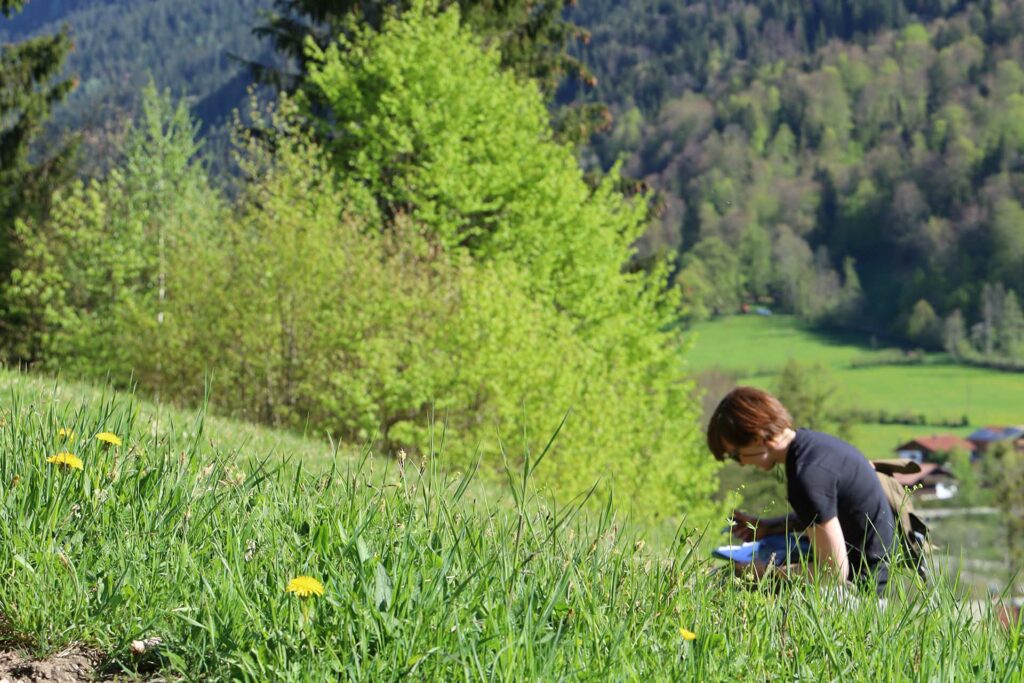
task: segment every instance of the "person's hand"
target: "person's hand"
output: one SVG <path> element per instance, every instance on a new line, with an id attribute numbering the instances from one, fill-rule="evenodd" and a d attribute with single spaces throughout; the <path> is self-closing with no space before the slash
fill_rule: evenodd
<path id="1" fill-rule="evenodd" d="M 742 512 L 738 510 L 733 510 L 732 517 L 734 523 L 731 530 L 731 535 L 745 542 L 758 540 L 766 535 L 764 528 L 759 518 Z"/>

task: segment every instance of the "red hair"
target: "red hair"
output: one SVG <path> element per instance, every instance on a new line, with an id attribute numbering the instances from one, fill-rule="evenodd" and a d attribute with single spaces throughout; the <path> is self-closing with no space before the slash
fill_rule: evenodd
<path id="1" fill-rule="evenodd" d="M 778 399 L 767 392 L 753 387 L 743 386 L 734 389 L 721 400 L 710 419 L 707 430 L 707 446 L 718 460 L 724 460 L 727 450 L 724 444 L 728 442 L 733 448 L 742 447 L 750 444 L 759 438 L 769 441 L 793 427 L 791 415 Z"/>

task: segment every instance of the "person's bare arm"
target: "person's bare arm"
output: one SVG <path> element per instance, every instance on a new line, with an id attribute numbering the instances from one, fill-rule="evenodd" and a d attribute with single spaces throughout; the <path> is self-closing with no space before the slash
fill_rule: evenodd
<path id="1" fill-rule="evenodd" d="M 842 581 L 849 577 L 849 563 L 844 535 L 837 516 L 821 524 L 813 525 L 806 530 L 811 542 L 814 559 L 813 572 L 824 572 L 828 575 L 836 577 Z"/>
<path id="2" fill-rule="evenodd" d="M 806 566 L 810 578 L 822 571 L 824 577 L 834 577 L 845 581 L 849 576 L 849 563 L 844 534 L 837 518 L 833 518 L 824 523 L 807 527 L 806 533 L 810 539 L 815 562 Z M 796 564 L 774 567 L 756 559 L 748 569 L 759 579 L 770 572 L 782 576 L 795 576 L 805 573 L 804 566 Z"/>

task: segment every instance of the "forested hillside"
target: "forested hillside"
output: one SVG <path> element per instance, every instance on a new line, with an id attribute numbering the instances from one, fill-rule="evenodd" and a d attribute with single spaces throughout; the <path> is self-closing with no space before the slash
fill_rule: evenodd
<path id="1" fill-rule="evenodd" d="M 568 11 L 568 18 L 587 30 L 568 46 L 595 78 L 564 80 L 559 102 L 606 102 L 613 113 L 613 128 L 593 138 L 583 157 L 606 169 L 624 157 L 628 176 L 644 180 L 658 192 L 659 213 L 640 243 L 642 253 L 676 253 L 674 280 L 680 287 L 684 315 L 694 318 L 736 310 L 744 303 L 767 303 L 827 326 L 857 328 L 917 346 L 946 348 L 961 359 L 1010 366 L 1024 354 L 1024 321 L 1018 301 L 1024 287 L 1024 185 L 1021 154 L 1024 143 L 1023 1 L 883 0 L 822 2 L 706 0 L 673 2 L 589 0 Z M 56 128 L 84 131 L 86 144 L 102 148 L 137 105 L 137 94 L 147 79 L 190 98 L 198 120 L 216 126 L 237 106 L 252 75 L 231 54 L 269 63 L 295 56 L 295 26 L 344 25 L 345 8 L 306 2 L 278 3 L 279 22 L 264 43 L 251 30 L 267 23 L 272 0 L 125 3 L 119 0 L 30 2 L 23 13 L 0 25 L 0 42 L 53 31 L 67 21 L 75 45 L 66 70 L 82 80 L 56 115 Z M 509 37 L 552 31 L 526 22 L 507 29 L 509 65 L 533 73 L 550 88 L 560 77 L 518 56 Z M 461 2 L 472 23 L 488 30 L 496 11 L 489 3 Z M 571 37 L 571 26 L 553 28 L 554 46 Z M 221 140 L 216 155 L 227 155 Z"/>
<path id="2" fill-rule="evenodd" d="M 93 163 L 116 147 L 116 139 L 138 107 L 140 90 L 151 79 L 160 88 L 168 88 L 177 96 L 187 97 L 197 118 L 209 128 L 224 124 L 233 109 L 241 105 L 251 77 L 247 66 L 232 56 L 254 60 L 269 60 L 273 54 L 268 42 L 251 34 L 262 11 L 270 7 L 271 0 L 148 0 L 144 3 L 121 0 L 35 0 L 27 3 L 22 12 L 0 23 L 0 44 L 14 42 L 32 35 L 53 34 L 67 24 L 74 47 L 67 60 L 64 73 L 78 80 L 77 87 L 55 114 L 50 136 L 71 131 L 83 133 L 88 152 L 87 164 Z"/>
<path id="3" fill-rule="evenodd" d="M 1005 363 L 1024 354 L 1024 324 L 1018 298 L 1024 290 L 1024 70 L 1024 3 L 1016 0 L 973 2 L 739 2 L 720 0 L 615 3 L 598 1 L 582 3 L 572 16 L 593 33 L 580 55 L 599 79 L 594 96 L 608 101 L 616 118 L 613 132 L 594 141 L 595 158 L 605 167 L 624 156 L 628 174 L 647 180 L 661 195 L 662 215 L 644 240 L 647 251 L 679 250 L 677 278 L 688 314 L 696 318 L 737 309 L 743 302 L 768 302 L 822 324 L 860 328 L 926 347 L 945 346 L 960 358 Z"/>

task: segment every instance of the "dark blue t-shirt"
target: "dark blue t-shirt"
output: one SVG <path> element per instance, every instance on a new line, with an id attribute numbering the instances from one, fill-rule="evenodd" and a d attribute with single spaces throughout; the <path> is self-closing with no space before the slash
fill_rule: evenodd
<path id="1" fill-rule="evenodd" d="M 862 453 L 850 444 L 827 434 L 800 429 L 789 446 L 785 463 L 789 503 L 805 525 L 822 524 L 837 516 L 845 538 L 852 577 L 859 582 L 873 575 L 877 583 L 876 587 L 880 592 L 888 577 L 887 556 L 893 547 L 895 525 L 892 511 L 874 470 Z"/>

